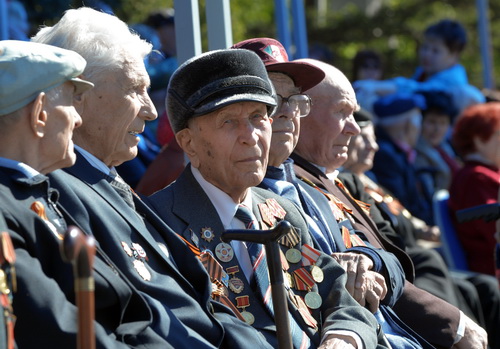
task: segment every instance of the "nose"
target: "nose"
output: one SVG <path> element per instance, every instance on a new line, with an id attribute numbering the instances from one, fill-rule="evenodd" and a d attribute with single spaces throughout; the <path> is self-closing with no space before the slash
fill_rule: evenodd
<path id="1" fill-rule="evenodd" d="M 247 120 L 243 122 L 240 122 L 238 129 L 239 134 L 239 138 L 242 143 L 249 145 L 256 145 L 258 142 L 259 137 L 258 135 L 257 128 L 248 120 Z"/>
<path id="2" fill-rule="evenodd" d="M 355 136 L 359 134 L 360 134 L 361 131 L 359 126 L 356 122 L 352 113 L 346 120 L 346 123 L 344 127 L 344 133 L 345 133 L 351 136 Z"/>
<path id="3" fill-rule="evenodd" d="M 74 128 L 77 128 L 81 126 L 82 124 L 82 119 L 79 113 L 75 110 L 74 113 Z"/>
<path id="4" fill-rule="evenodd" d="M 139 115 L 140 118 L 146 121 L 150 121 L 155 120 L 158 116 L 156 109 L 151 99 L 147 93 L 146 93 L 141 97 L 142 102 L 142 106 Z"/>

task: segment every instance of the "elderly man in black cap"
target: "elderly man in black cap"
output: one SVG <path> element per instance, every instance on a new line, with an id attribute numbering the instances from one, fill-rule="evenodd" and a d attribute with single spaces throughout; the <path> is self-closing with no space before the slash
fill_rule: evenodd
<path id="1" fill-rule="evenodd" d="M 56 25 L 44 28 L 34 37 L 36 41 L 70 48 L 84 56 L 88 65 L 82 74 L 96 86 L 76 107 L 81 113 L 83 125 L 75 131 L 74 138 L 77 157 L 75 165 L 62 171 L 56 171 L 50 175 L 51 183 L 62 193 L 61 202 L 65 209 L 64 214 L 68 221 L 78 225 L 85 231 L 93 234 L 102 250 L 106 252 L 116 271 L 126 276 L 139 291 L 151 308 L 151 326 L 173 348 L 269 348 L 263 336 L 253 328 L 237 318 L 231 310 L 220 303 L 211 301 L 212 285 L 204 268 L 189 250 L 188 246 L 137 197 L 116 173 L 114 167 L 135 157 L 137 153 L 138 133 L 143 132 L 145 121 L 156 119 L 156 112 L 147 93 L 149 81 L 144 64 L 144 57 L 151 52 L 151 45 L 130 31 L 127 25 L 116 17 L 86 8 L 68 10 Z"/>
<path id="2" fill-rule="evenodd" d="M 331 257 L 313 248 L 306 223 L 302 215 L 292 203 L 266 190 L 255 188 L 265 175 L 272 130 L 270 117 L 276 106 L 275 92 L 262 62 L 256 54 L 248 50 L 230 49 L 209 52 L 185 62 L 171 78 L 167 96 L 168 114 L 178 142 L 189 158 L 191 163 L 174 183 L 150 197 L 149 202 L 162 218 L 208 260 L 207 265 L 216 265 L 222 278 L 212 274 L 215 283 L 227 285 L 229 299 L 239 308 L 244 319 L 264 334 L 270 343 L 276 346 L 276 328 L 269 285 L 269 279 L 265 265 L 266 256 L 261 245 L 234 241 L 227 243 L 221 242 L 221 233 L 228 228 L 271 228 L 280 220 L 286 219 L 296 228 L 279 242 L 282 253 L 281 267 L 290 280 L 286 284 L 289 300 L 289 319 L 295 348 L 330 348 L 371 348 L 377 345 L 377 323 L 369 312 L 358 305 L 345 289 L 345 272 Z"/>
<path id="3" fill-rule="evenodd" d="M 85 60 L 77 53 L 52 46 L 35 43 L 16 41 L 0 41 L 0 210 L 12 239 L 16 257 L 17 290 L 8 288 L 10 274 L 1 272 L 3 316 L 2 323 L 13 326 L 13 318 L 7 307 L 6 298 L 13 296 L 13 308 L 16 316 L 15 331 L 16 342 L 19 348 L 75 348 L 78 328 L 73 274 L 71 264 L 63 262 L 60 251 L 61 238 L 68 227 L 60 212 L 62 208 L 58 202 L 59 193 L 50 186 L 46 173 L 62 167 L 71 166 L 75 161 L 72 138 L 73 131 L 82 124 L 81 116 L 75 111 L 74 103 L 83 100 L 88 92 L 82 93 L 93 86 L 90 82 L 78 78 L 86 66 Z M 168 343 L 150 328 L 151 311 L 149 306 L 127 279 L 114 272 L 107 256 L 100 250 L 94 261 L 95 305 L 95 323 L 96 347 L 101 348 L 168 348 Z M 0 241 L 2 268 L 13 262 L 12 257 L 3 235 Z"/>

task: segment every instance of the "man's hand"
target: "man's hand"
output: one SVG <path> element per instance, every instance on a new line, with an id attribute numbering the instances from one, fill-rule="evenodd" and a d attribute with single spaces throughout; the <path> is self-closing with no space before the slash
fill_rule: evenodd
<path id="1" fill-rule="evenodd" d="M 457 343 L 452 347 L 455 349 L 486 349 L 488 341 L 487 340 L 487 334 L 485 330 L 470 319 L 469 317 L 465 316 L 465 332 L 463 338 Z"/>
<path id="2" fill-rule="evenodd" d="M 318 349 L 334 349 L 341 348 L 350 349 L 357 348 L 356 344 L 353 338 L 346 336 L 331 334 L 326 338 Z"/>
<path id="3" fill-rule="evenodd" d="M 363 306 L 368 305 L 368 308 L 374 313 L 379 307 L 380 301 L 384 299 L 387 293 L 387 287 L 385 283 L 385 278 L 380 274 L 370 270 L 373 268 L 373 262 L 365 255 L 353 253 L 334 253 L 332 255 L 336 260 L 347 272 L 347 277 L 346 288 L 348 291 L 359 304 Z"/>

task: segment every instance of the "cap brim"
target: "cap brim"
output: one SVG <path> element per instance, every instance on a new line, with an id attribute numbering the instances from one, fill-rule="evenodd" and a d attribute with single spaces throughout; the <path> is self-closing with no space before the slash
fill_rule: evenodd
<path id="1" fill-rule="evenodd" d="M 264 95 L 254 94 L 244 94 L 237 94 L 224 97 L 212 102 L 206 104 L 201 108 L 195 110 L 194 116 L 204 115 L 232 104 L 242 102 L 255 102 L 262 103 L 272 108 L 276 107 L 276 101 L 273 97 Z"/>
<path id="2" fill-rule="evenodd" d="M 69 80 L 70 81 L 73 83 L 76 89 L 75 92 L 75 94 L 79 94 L 84 92 L 94 87 L 94 85 L 92 82 L 77 78 L 76 77 Z"/>
<path id="3" fill-rule="evenodd" d="M 320 69 L 308 63 L 304 62 L 282 62 L 278 63 L 266 64 L 266 70 L 269 72 L 277 72 L 286 74 L 292 78 L 296 86 L 300 87 L 302 92 L 306 91 L 311 88 L 315 86 L 323 80 L 326 74 Z"/>

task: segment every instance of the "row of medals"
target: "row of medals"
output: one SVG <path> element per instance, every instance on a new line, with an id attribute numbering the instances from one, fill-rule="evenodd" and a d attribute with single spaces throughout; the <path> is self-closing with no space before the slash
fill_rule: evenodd
<path id="1" fill-rule="evenodd" d="M 240 294 L 244 288 L 244 282 L 234 274 L 240 271 L 238 265 L 226 268 L 226 277 L 222 278 L 221 282 L 235 294 Z M 310 309 L 318 309 L 322 303 L 322 298 L 319 293 L 312 291 L 313 284 L 308 284 L 305 289 L 299 288 L 297 289 L 301 291 L 308 291 L 304 298 L 305 305 Z M 301 306 L 294 296 L 292 288 L 296 288 L 298 283 L 294 278 L 300 278 L 299 274 L 294 273 L 294 277 L 289 273 L 287 263 L 282 261 L 283 272 L 285 277 L 285 286 L 292 295 L 291 299 L 299 309 Z M 214 253 L 221 262 L 227 263 L 234 259 L 234 251 L 230 244 L 222 242 L 216 246 Z M 254 315 L 244 309 L 250 305 L 247 295 L 242 297 L 236 297 L 238 304 L 236 306 L 241 309 L 241 315 L 250 326 L 255 320 Z M 287 250 L 285 254 L 286 261 L 294 264 L 299 263 L 302 259 L 302 253 L 297 249 L 292 247 Z M 324 277 L 323 271 L 317 266 L 312 264 L 309 272 L 305 268 L 301 268 L 306 273 L 311 276 L 315 283 L 319 283 L 323 281 Z M 214 234 L 210 228 L 203 228 L 201 234 L 202 239 L 209 241 L 213 240 Z M 231 275 L 230 279 L 227 275 Z"/>

